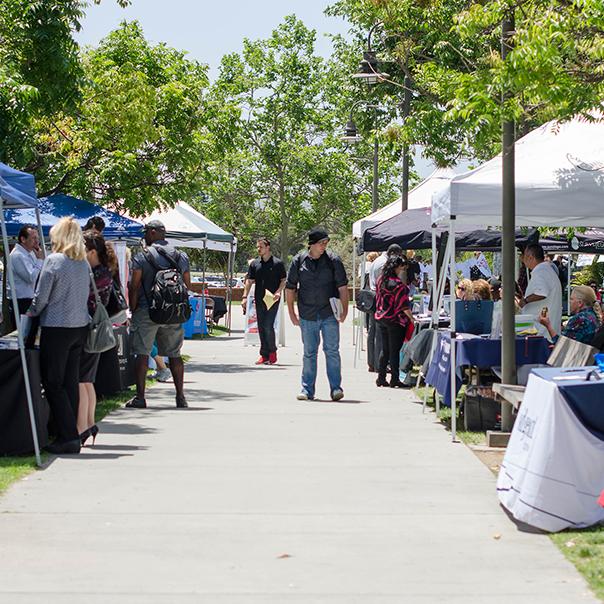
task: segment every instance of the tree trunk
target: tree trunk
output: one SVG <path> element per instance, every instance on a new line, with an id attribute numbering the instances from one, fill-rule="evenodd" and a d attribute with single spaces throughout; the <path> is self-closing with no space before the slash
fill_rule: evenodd
<path id="1" fill-rule="evenodd" d="M 278 169 L 279 175 L 279 203 L 281 220 L 280 251 L 281 259 L 286 263 L 288 262 L 289 244 L 289 218 L 287 212 L 285 190 L 285 185 L 283 181 L 283 171 L 281 167 Z"/>

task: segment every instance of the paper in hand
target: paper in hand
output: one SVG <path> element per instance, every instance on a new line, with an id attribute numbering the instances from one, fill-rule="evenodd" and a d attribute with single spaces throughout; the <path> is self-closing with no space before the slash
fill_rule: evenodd
<path id="1" fill-rule="evenodd" d="M 268 309 L 270 309 L 275 302 L 274 294 L 268 291 L 266 291 L 263 301 L 268 311 Z"/>

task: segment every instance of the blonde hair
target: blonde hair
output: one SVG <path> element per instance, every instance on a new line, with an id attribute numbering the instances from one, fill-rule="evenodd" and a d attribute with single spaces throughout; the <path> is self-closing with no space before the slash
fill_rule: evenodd
<path id="1" fill-rule="evenodd" d="M 492 300 L 492 296 L 491 289 L 489 283 L 483 279 L 479 279 L 472 282 L 473 292 L 476 299 L 483 300 Z"/>
<path id="2" fill-rule="evenodd" d="M 571 295 L 573 295 L 583 302 L 586 307 L 591 307 L 594 311 L 600 322 L 602 322 L 602 311 L 599 304 L 597 302 L 597 298 L 595 293 L 593 289 L 589 286 L 576 286 L 571 290 Z"/>
<path id="3" fill-rule="evenodd" d="M 369 252 L 367 255 L 366 261 L 368 262 L 372 262 L 376 260 L 379 256 L 379 252 L 378 252 L 372 251 L 374 252 Z"/>
<path id="4" fill-rule="evenodd" d="M 456 286 L 456 290 L 463 286 L 464 290 L 464 298 L 462 299 L 469 300 L 473 299 L 474 290 L 473 283 L 470 279 L 464 278 L 459 281 Z"/>
<path id="5" fill-rule="evenodd" d="M 50 230 L 50 236 L 53 252 L 58 253 L 62 253 L 70 259 L 81 261 L 86 259 L 86 251 L 84 243 L 82 231 L 78 223 L 72 218 L 67 217 L 59 220 Z"/>

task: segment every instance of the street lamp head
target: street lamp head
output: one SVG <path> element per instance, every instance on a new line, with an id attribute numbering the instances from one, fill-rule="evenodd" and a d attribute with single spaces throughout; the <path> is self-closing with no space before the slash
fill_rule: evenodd
<path id="1" fill-rule="evenodd" d="M 357 143 L 361 141 L 362 137 L 358 134 L 358 130 L 354 121 L 350 120 L 346 123 L 345 134 L 341 138 L 342 141 L 348 143 Z"/>
<path id="2" fill-rule="evenodd" d="M 380 72 L 376 52 L 369 50 L 363 52 L 363 59 L 359 65 L 359 71 L 351 76 L 354 78 L 363 81 L 368 84 L 371 85 L 378 83 L 389 77 L 389 74 Z"/>

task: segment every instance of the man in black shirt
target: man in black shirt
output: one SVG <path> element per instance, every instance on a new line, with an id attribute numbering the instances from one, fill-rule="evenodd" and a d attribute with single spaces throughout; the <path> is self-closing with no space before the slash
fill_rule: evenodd
<path id="1" fill-rule="evenodd" d="M 326 251 L 329 240 L 328 232 L 320 228 L 310 230 L 308 237 L 308 250 L 300 253 L 294 258 L 288 272 L 286 285 L 288 309 L 292 324 L 300 326 L 304 348 L 302 379 L 302 388 L 297 400 L 314 400 L 317 369 L 317 359 L 319 343 L 322 337 L 331 397 L 335 401 L 341 400 L 344 395 L 341 385 L 341 363 L 339 351 L 339 322 L 343 323 L 347 317 L 349 297 L 347 285 L 348 281 L 344 267 L 339 257 Z M 296 291 L 298 295 L 298 316 L 295 311 L 294 304 Z M 338 313 L 332 306 L 337 307 L 338 297 L 341 305 Z"/>
<path id="2" fill-rule="evenodd" d="M 242 307 L 245 314 L 247 299 L 251 286 L 255 284 L 254 302 L 256 307 L 258 330 L 261 344 L 260 349 L 260 356 L 255 364 L 275 364 L 277 360 L 277 349 L 274 326 L 275 320 L 278 310 L 282 292 L 285 285 L 286 273 L 284 263 L 272 255 L 270 241 L 265 237 L 257 239 L 257 250 L 260 257 L 251 261 L 246 277 Z"/>

